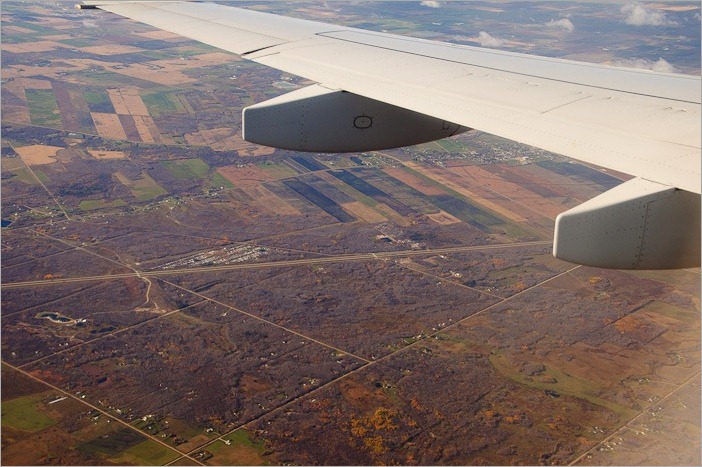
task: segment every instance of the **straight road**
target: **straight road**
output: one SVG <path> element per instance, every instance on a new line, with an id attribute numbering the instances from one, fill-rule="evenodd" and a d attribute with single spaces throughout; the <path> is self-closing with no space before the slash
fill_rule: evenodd
<path id="1" fill-rule="evenodd" d="M 121 279 L 133 277 L 143 278 L 212 272 L 221 272 L 234 270 L 297 266 L 354 261 L 367 261 L 382 260 L 401 257 L 435 255 L 477 251 L 484 251 L 550 245 L 552 241 L 532 241 L 515 243 L 451 247 L 420 250 L 407 250 L 349 254 L 330 256 L 326 257 L 254 263 L 243 263 L 202 267 L 170 269 L 100 275 L 59 278 L 40 280 L 3 283 L 1 287 L 6 289 L 55 285 L 70 283 Z"/>

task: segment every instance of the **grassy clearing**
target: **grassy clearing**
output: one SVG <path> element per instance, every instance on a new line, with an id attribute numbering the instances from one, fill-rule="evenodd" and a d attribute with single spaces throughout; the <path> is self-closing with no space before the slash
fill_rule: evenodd
<path id="1" fill-rule="evenodd" d="M 678 306 L 658 301 L 653 301 L 645 306 L 641 311 L 649 311 L 678 320 L 685 323 L 692 325 L 699 319 L 699 312 L 679 307 Z"/>
<path id="2" fill-rule="evenodd" d="M 431 141 L 433 142 L 423 143 L 416 146 L 416 147 L 421 150 L 436 151 L 445 151 L 444 147 L 440 145 L 437 141 Z"/>
<path id="3" fill-rule="evenodd" d="M 161 163 L 177 180 L 194 179 L 199 179 L 205 176 L 209 170 L 209 166 L 202 160 L 198 158 L 191 159 L 168 161 L 161 161 Z"/>
<path id="4" fill-rule="evenodd" d="M 683 270 L 643 270 L 639 271 L 634 270 L 625 272 L 639 278 L 652 280 L 675 286 L 678 286 L 682 283 L 690 282 L 699 285 L 700 280 L 699 275 Z"/>
<path id="5" fill-rule="evenodd" d="M 40 170 L 35 169 L 31 171 L 34 173 L 36 177 L 31 177 L 35 180 L 38 178 L 43 184 L 47 184 L 50 182 L 50 178 L 45 173 Z"/>
<path id="6" fill-rule="evenodd" d="M 356 167 L 359 166 L 348 157 L 341 157 L 329 159 L 322 157 L 318 157 L 319 161 L 324 164 L 331 168 L 342 169 Z"/>
<path id="7" fill-rule="evenodd" d="M 214 456 L 213 461 L 218 464 L 225 465 L 270 465 L 263 456 L 264 449 L 265 449 L 263 441 L 256 441 L 252 440 L 249 433 L 243 429 L 239 429 L 223 438 L 230 444 L 219 441 L 208 446 L 207 450 L 211 452 Z"/>
<path id="8" fill-rule="evenodd" d="M 120 463 L 124 461 L 138 465 L 164 465 L 180 457 L 180 454 L 159 444 L 154 441 L 149 439 L 127 449 L 121 452 L 117 458 Z"/>
<path id="9" fill-rule="evenodd" d="M 134 187 L 133 192 L 136 198 L 140 201 L 148 201 L 158 197 L 167 193 L 167 191 L 158 185 L 154 180 L 147 176 L 144 176 L 148 178 Z"/>
<path id="10" fill-rule="evenodd" d="M 25 166 L 24 168 L 20 168 L 13 171 L 14 177 L 3 180 L 3 183 L 6 183 L 14 181 L 19 181 L 29 185 L 37 185 L 39 184 L 37 180 Z"/>
<path id="11" fill-rule="evenodd" d="M 40 431 L 58 423 L 40 410 L 44 405 L 43 399 L 46 397 L 46 393 L 40 393 L 14 399 L 7 401 L 3 401 L 1 405 L 2 418 L 2 426 L 33 433 Z"/>
<path id="12" fill-rule="evenodd" d="M 600 398 L 596 395 L 603 389 L 594 382 L 574 377 L 558 369 L 547 366 L 542 376 L 555 378 L 558 383 L 546 383 L 536 379 L 528 377 L 515 368 L 506 356 L 499 352 L 491 354 L 488 361 L 503 375 L 520 384 L 529 387 L 542 390 L 548 389 L 563 394 L 586 400 L 595 405 L 609 409 L 628 420 L 634 415 L 634 411 L 615 402 Z"/>
<path id="13" fill-rule="evenodd" d="M 466 152 L 467 146 L 460 141 L 451 139 L 444 139 L 435 142 L 440 146 L 447 152 L 456 153 L 461 153 Z"/>
<path id="14" fill-rule="evenodd" d="M 122 452 L 127 450 L 144 442 L 146 438 L 135 430 L 128 428 L 123 428 L 95 438 L 77 447 L 79 451 L 91 456 L 102 455 L 100 456 L 111 457 L 119 456 Z"/>
<path id="15" fill-rule="evenodd" d="M 36 125 L 54 128 L 62 128 L 59 108 L 54 94 L 52 90 L 27 89 L 26 92 L 27 103 L 29 108 L 31 122 Z"/>
<path id="16" fill-rule="evenodd" d="M 235 431 L 224 437 L 227 440 L 232 441 L 232 444 L 242 445 L 259 449 L 263 452 L 263 442 L 261 441 L 254 442 L 251 438 L 249 433 L 244 429 L 240 429 Z"/>
<path id="17" fill-rule="evenodd" d="M 500 227 L 505 233 L 508 237 L 519 240 L 522 239 L 530 239 L 534 238 L 539 239 L 544 239 L 549 238 L 542 234 L 541 234 L 534 230 L 530 230 L 515 223 L 507 222 Z"/>

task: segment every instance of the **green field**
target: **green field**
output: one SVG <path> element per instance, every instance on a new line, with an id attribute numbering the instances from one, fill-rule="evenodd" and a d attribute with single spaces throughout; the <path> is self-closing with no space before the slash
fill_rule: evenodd
<path id="1" fill-rule="evenodd" d="M 136 198 L 140 201 L 146 201 L 151 200 L 167 193 L 168 192 L 157 184 L 151 178 L 147 176 L 148 180 L 143 183 L 136 186 L 132 189 L 132 192 Z"/>
<path id="2" fill-rule="evenodd" d="M 109 87 L 113 87 L 132 86 L 147 89 L 154 87 L 154 83 L 136 78 L 131 77 L 107 70 L 103 68 L 92 68 L 90 69 L 82 70 L 71 73 L 81 77 L 81 81 L 91 82 L 91 84 L 108 88 Z"/>
<path id="3" fill-rule="evenodd" d="M 176 49 L 178 56 L 191 56 L 215 52 L 219 52 L 220 50 L 208 45 L 202 43 L 196 42 L 189 42 L 183 46 Z"/>
<path id="4" fill-rule="evenodd" d="M 83 39 L 71 38 L 69 39 L 63 39 L 57 42 L 78 48 L 94 46 L 95 42 L 87 39 Z"/>
<path id="5" fill-rule="evenodd" d="M 215 171 L 210 181 L 210 186 L 215 187 L 221 187 L 227 189 L 235 187 L 233 184 L 219 173 Z"/>
<path id="6" fill-rule="evenodd" d="M 115 175 L 122 184 L 124 184 L 135 198 L 140 201 L 147 201 L 167 193 L 168 192 L 155 182 L 147 173 L 143 172 L 139 178 L 135 180 L 130 179 L 118 171 Z"/>
<path id="7" fill-rule="evenodd" d="M 2 419 L 2 426 L 32 433 L 40 431 L 57 423 L 39 409 L 45 405 L 43 399 L 47 397 L 47 393 L 41 393 L 14 399 L 7 401 L 3 401 L 1 405 Z"/>
<path id="8" fill-rule="evenodd" d="M 374 208 L 379 204 L 376 200 L 366 195 L 347 184 L 340 181 L 336 181 L 332 184 L 335 188 L 356 200 L 369 207 Z M 378 212 L 382 214 L 379 210 Z"/>
<path id="9" fill-rule="evenodd" d="M 202 159 L 196 158 L 195 159 L 191 159 L 167 161 L 161 161 L 161 163 L 177 180 L 196 179 L 200 179 L 209 171 L 209 167 Z"/>
<path id="10" fill-rule="evenodd" d="M 157 115 L 168 112 L 180 112 L 184 111 L 183 105 L 174 91 L 160 91 L 142 95 L 142 100 L 147 107 L 151 115 Z"/>
<path id="11" fill-rule="evenodd" d="M 467 151 L 468 147 L 467 145 L 460 141 L 452 139 L 443 139 L 435 142 L 445 150 L 449 152 L 456 153 L 462 153 Z"/>
<path id="12" fill-rule="evenodd" d="M 3 183 L 7 183 L 13 181 L 19 181 L 25 183 L 29 185 L 37 185 L 38 183 L 37 179 L 32 174 L 25 166 L 24 168 L 20 168 L 13 171 L 14 177 L 3 180 Z"/>
<path id="13" fill-rule="evenodd" d="M 164 465 L 180 457 L 180 454 L 150 439 L 146 440 L 123 451 L 116 456 L 116 460 L 120 463 L 125 461 L 139 465 Z"/>
<path id="14" fill-rule="evenodd" d="M 93 92 L 84 92 L 83 96 L 86 101 L 93 104 L 98 103 L 109 101 L 109 97 L 105 93 Z"/>
<path id="15" fill-rule="evenodd" d="M 236 444 L 238 445 L 242 445 L 258 449 L 263 450 L 263 442 L 261 441 L 254 442 L 251 438 L 249 433 L 244 429 L 239 429 L 222 438 L 227 440 L 232 441 L 232 445 Z"/>
<path id="16" fill-rule="evenodd" d="M 423 143 L 416 146 L 418 150 L 425 151 L 445 151 L 445 148 L 436 141 L 431 141 L 433 142 Z"/>
<path id="17" fill-rule="evenodd" d="M 28 89 L 25 91 L 30 114 L 30 119 L 33 124 L 40 126 L 55 128 L 62 128 L 59 108 L 54 94 L 52 90 L 46 90 Z"/>
<path id="18" fill-rule="evenodd" d="M 44 184 L 48 184 L 50 181 L 50 179 L 46 173 L 42 171 L 35 168 L 32 171 L 36 177 L 37 178 Z"/>
<path id="19" fill-rule="evenodd" d="M 40 182 L 36 179 L 39 179 L 43 184 L 49 183 L 50 179 L 45 173 L 36 169 L 32 170 L 26 167 L 16 169 L 11 171 L 16 175 L 14 177 L 7 179 L 2 182 L 6 183 L 14 180 L 19 181 L 31 185 L 36 185 Z"/>
<path id="20" fill-rule="evenodd" d="M 39 24 L 33 22 L 27 21 L 16 21 L 11 24 L 14 26 L 20 27 L 25 29 L 29 29 L 42 34 L 54 34 L 56 33 L 55 29 L 46 28 Z"/>
<path id="21" fill-rule="evenodd" d="M 2 36 L 2 42 L 6 44 L 16 44 L 32 42 L 36 42 L 42 40 L 41 34 L 36 34 L 27 33 L 20 35 L 12 35 L 8 34 Z"/>
<path id="22" fill-rule="evenodd" d="M 182 55 L 172 52 L 166 52 L 155 50 L 145 50 L 133 55 L 135 59 L 143 59 L 152 61 L 161 60 L 169 60 L 176 59 Z"/>
<path id="23" fill-rule="evenodd" d="M 299 174 L 293 169 L 291 167 L 281 163 L 265 162 L 257 165 L 259 168 L 269 173 L 274 179 L 278 179 L 285 178 L 297 175 Z"/>
<path id="24" fill-rule="evenodd" d="M 239 429 L 222 438 L 231 444 L 220 441 L 211 444 L 206 449 L 214 455 L 212 462 L 221 465 L 266 465 L 270 464 L 263 458 L 263 453 L 265 449 L 263 441 L 255 441 L 251 439 L 249 432 L 243 429 Z"/>

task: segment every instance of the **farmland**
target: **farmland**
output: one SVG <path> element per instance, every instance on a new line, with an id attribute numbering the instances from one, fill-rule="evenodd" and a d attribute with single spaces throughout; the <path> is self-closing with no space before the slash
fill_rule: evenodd
<path id="1" fill-rule="evenodd" d="M 622 182 L 627 176 L 577 164 L 547 152 L 472 131 L 442 142 L 380 152 L 343 154 L 304 154 L 252 145 L 240 139 L 241 107 L 305 85 L 305 81 L 151 28 L 97 12 L 78 12 L 58 4 L 6 2 L 2 14 L 2 429 L 3 465 L 84 464 L 182 465 L 351 464 L 699 464 L 700 270 L 626 272 L 603 270 L 564 263 L 550 255 L 554 216 Z M 416 4 L 413 20 L 393 3 L 383 4 L 384 19 L 372 5 L 340 6 L 335 20 L 410 33 L 443 11 Z M 326 15 L 320 5 L 296 6 L 280 2 L 260 9 L 297 9 L 300 15 Z M 476 2 L 471 14 L 494 20 L 498 13 Z M 554 5 L 535 3 L 532 14 L 544 19 Z M 577 4 L 577 14 L 602 15 L 595 5 Z M 451 38 L 461 32 L 445 19 Z"/>

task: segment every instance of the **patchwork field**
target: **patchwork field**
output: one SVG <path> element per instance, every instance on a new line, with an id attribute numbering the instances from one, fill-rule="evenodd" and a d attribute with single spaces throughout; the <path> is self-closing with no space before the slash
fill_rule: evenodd
<path id="1" fill-rule="evenodd" d="M 700 270 L 630 272 L 601 270 L 562 262 L 551 255 L 554 216 L 625 181 L 629 176 L 574 163 L 552 154 L 472 130 L 444 141 L 388 151 L 344 154 L 297 153 L 253 145 L 240 139 L 241 108 L 307 85 L 307 81 L 241 59 L 174 35 L 97 11 L 78 11 L 59 3 L 9 1 L 2 4 L 2 343 L 2 465 L 391 465 L 700 465 Z M 607 60 L 623 55 L 659 56 L 666 47 L 679 67 L 699 72 L 699 5 L 641 6 L 671 16 L 670 35 L 619 24 L 620 8 L 603 3 L 518 3 L 497 5 L 477 2 L 337 3 L 333 13 L 324 5 L 272 2 L 257 9 L 476 45 L 476 29 L 509 38 L 516 51 L 574 57 L 595 54 Z M 575 32 L 541 31 L 546 23 L 568 13 Z"/>
<path id="2" fill-rule="evenodd" d="M 39 165 L 51 164 L 56 162 L 56 158 L 57 152 L 64 148 L 55 146 L 41 145 L 32 145 L 30 146 L 24 146 L 15 148 L 15 149 L 22 159 L 24 163 L 30 166 Z"/>
<path id="3" fill-rule="evenodd" d="M 167 193 L 164 189 L 157 184 L 148 174 L 142 173 L 137 179 L 132 179 L 119 172 L 113 174 L 124 186 L 128 188 L 132 195 L 140 201 L 147 201 Z"/>

